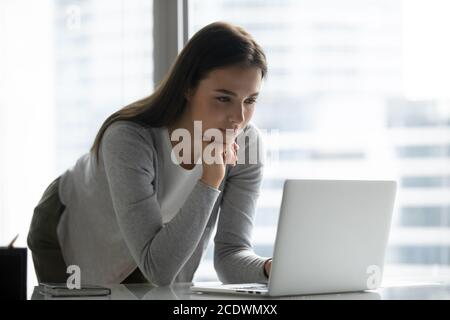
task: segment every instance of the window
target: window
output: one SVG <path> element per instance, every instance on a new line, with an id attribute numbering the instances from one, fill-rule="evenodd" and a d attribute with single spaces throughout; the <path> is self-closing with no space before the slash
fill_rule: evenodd
<path id="1" fill-rule="evenodd" d="M 268 77 L 264 83 L 253 121 L 262 129 L 277 131 L 277 141 L 266 141 L 266 148 L 278 154 L 278 160 L 269 161 L 265 171 L 262 194 L 259 200 L 254 235 L 255 252 L 264 256 L 272 255 L 283 182 L 285 178 L 397 179 L 400 186 L 388 250 L 385 274 L 431 278 L 447 274 L 450 266 L 450 236 L 448 207 L 450 202 L 450 156 L 448 152 L 450 139 L 450 98 L 444 86 L 450 73 L 450 65 L 444 53 L 449 54 L 449 49 L 442 40 L 450 26 L 442 13 L 449 9 L 445 1 L 399 0 L 370 1 L 296 0 L 237 1 L 227 0 L 210 1 L 194 0 L 190 2 L 190 36 L 205 25 L 217 20 L 228 21 L 247 29 L 265 49 L 269 66 Z M 198 279 L 216 279 L 210 259 L 197 275 Z"/>
<path id="2" fill-rule="evenodd" d="M 114 111 L 125 105 L 150 94 L 153 88 L 152 66 L 152 2 L 143 0 L 126 1 L 122 0 L 96 0 L 94 1 L 54 1 L 53 41 L 55 58 L 55 93 L 54 97 L 55 107 L 55 116 L 58 120 L 56 131 L 65 133 L 56 135 L 57 169 L 60 172 L 71 166 L 78 157 L 89 149 L 102 122 Z"/>
<path id="3" fill-rule="evenodd" d="M 0 240 L 2 245 L 11 240 L 17 233 L 21 233 L 16 245 L 26 246 L 26 238 L 32 213 L 46 186 L 55 178 L 72 165 L 80 156 L 88 151 L 104 119 L 122 106 L 150 94 L 153 89 L 153 2 L 145 0 L 102 0 L 88 1 L 82 0 L 8 1 L 0 1 L 0 153 Z M 33 264 L 29 263 L 29 284 L 34 285 L 36 281 Z"/>

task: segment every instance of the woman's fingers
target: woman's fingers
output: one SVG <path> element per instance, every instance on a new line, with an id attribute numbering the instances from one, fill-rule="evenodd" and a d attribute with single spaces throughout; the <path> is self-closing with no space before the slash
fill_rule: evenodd
<path id="1" fill-rule="evenodd" d="M 237 151 L 239 147 L 238 146 L 236 143 L 234 143 L 226 147 L 225 151 L 226 155 L 226 164 L 230 164 L 234 167 L 237 163 Z"/>
<path id="2" fill-rule="evenodd" d="M 234 167 L 237 163 L 238 157 L 237 158 L 237 153 L 239 149 L 239 145 L 235 142 L 233 144 L 234 158 L 235 156 L 234 163 Z"/>

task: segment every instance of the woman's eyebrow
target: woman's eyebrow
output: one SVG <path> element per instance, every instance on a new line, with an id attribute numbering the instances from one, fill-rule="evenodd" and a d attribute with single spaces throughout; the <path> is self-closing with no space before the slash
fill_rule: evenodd
<path id="1" fill-rule="evenodd" d="M 214 91 L 222 93 L 228 94 L 232 96 L 237 96 L 237 94 L 231 91 L 224 89 L 218 89 L 214 90 Z M 259 92 L 258 92 L 251 94 L 250 97 L 257 96 L 259 95 Z"/>

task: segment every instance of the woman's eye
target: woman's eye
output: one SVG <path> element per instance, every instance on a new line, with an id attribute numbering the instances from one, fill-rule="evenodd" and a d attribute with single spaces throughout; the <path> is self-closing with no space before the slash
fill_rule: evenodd
<path id="1" fill-rule="evenodd" d="M 221 102 L 229 102 L 230 100 L 230 98 L 226 97 L 217 97 L 216 99 Z M 256 103 L 256 99 L 250 99 L 245 102 L 247 104 L 252 104 Z"/>
<path id="2" fill-rule="evenodd" d="M 227 97 L 217 97 L 217 100 L 221 102 L 228 102 L 229 100 L 229 98 Z"/>

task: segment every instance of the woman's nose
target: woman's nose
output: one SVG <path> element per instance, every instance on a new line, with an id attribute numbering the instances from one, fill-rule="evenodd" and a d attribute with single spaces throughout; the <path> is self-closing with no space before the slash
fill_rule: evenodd
<path id="1" fill-rule="evenodd" d="M 245 121 L 244 111 L 244 107 L 241 103 L 241 105 L 238 105 L 234 108 L 233 109 L 232 113 L 229 118 L 230 118 L 231 121 L 236 124 L 240 124 Z"/>

